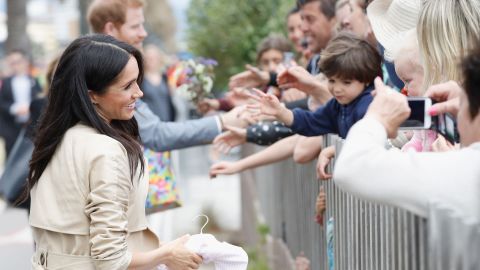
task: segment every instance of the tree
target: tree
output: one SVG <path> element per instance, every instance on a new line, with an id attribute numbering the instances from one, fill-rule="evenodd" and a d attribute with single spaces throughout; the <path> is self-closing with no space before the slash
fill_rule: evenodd
<path id="1" fill-rule="evenodd" d="M 6 51 L 8 52 L 14 49 L 21 49 L 28 53 L 30 53 L 31 46 L 29 38 L 26 31 L 28 20 L 26 9 L 27 0 L 7 0 L 7 28 L 8 36 L 6 42 Z"/>
<path id="2" fill-rule="evenodd" d="M 189 28 L 187 34 L 187 39 L 190 50 L 196 55 L 216 59 L 220 65 L 215 69 L 216 77 L 215 88 L 226 88 L 229 76 L 244 70 L 245 63 L 255 64 L 256 47 L 260 40 L 272 33 L 286 33 L 286 13 L 296 4 L 290 0 L 248 0 L 236 1 L 214 0 L 192 0 L 188 12 Z"/>

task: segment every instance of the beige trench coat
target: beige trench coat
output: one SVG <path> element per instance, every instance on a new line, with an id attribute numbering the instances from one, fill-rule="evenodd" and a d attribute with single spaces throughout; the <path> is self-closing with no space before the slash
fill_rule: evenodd
<path id="1" fill-rule="evenodd" d="M 38 182 L 31 190 L 31 203 L 30 224 L 33 230 L 36 249 L 32 262 L 32 269 L 126 269 L 130 263 L 132 252 L 152 250 L 159 246 L 158 238 L 148 229 L 145 213 L 145 201 L 148 190 L 148 171 L 140 178 L 139 171 L 133 181 L 131 180 L 126 150 L 119 142 L 107 136 L 99 134 L 95 129 L 82 124 L 78 124 L 68 130 Z"/>

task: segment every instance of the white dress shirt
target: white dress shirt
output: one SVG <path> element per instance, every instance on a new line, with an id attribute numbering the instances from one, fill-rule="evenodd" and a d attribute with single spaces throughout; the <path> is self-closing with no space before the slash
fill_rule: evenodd
<path id="1" fill-rule="evenodd" d="M 31 79 L 26 75 L 20 75 L 12 78 L 12 92 L 14 101 L 10 108 L 10 113 L 15 116 L 18 106 L 29 106 L 31 99 Z M 29 115 L 16 115 L 16 121 L 21 123 L 25 123 L 29 119 Z"/>

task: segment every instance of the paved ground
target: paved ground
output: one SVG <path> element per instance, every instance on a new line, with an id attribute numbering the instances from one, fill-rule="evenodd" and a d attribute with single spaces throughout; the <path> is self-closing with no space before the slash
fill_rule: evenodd
<path id="1" fill-rule="evenodd" d="M 170 240 L 187 233 L 191 234 L 200 233 L 200 220 L 191 220 L 199 214 L 207 214 L 210 218 L 210 225 L 215 224 L 215 228 L 224 231 L 235 231 L 240 229 L 240 191 L 239 180 L 237 176 L 221 177 L 213 181 L 208 178 L 208 169 L 210 165 L 209 147 L 198 147 L 175 152 L 175 168 L 184 205 L 179 208 L 155 215 L 149 218 L 163 241 Z M 0 201 L 0 270 L 13 269 L 17 270 L 29 269 L 29 260 L 33 250 L 33 244 L 26 211 L 8 208 L 6 210 Z M 212 266 L 205 266 L 200 269 L 207 270 L 213 269 Z M 224 235 L 216 237 L 223 240 Z M 0 165 L 0 172 L 3 170 Z M 0 161 L 2 155 L 0 152 Z"/>

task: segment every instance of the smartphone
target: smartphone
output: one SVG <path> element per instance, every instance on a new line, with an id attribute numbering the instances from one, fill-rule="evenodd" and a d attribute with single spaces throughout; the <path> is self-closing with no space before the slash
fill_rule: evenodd
<path id="1" fill-rule="evenodd" d="M 303 49 L 307 49 L 309 44 L 308 40 L 306 37 L 301 40 L 301 45 Z"/>
<path id="2" fill-rule="evenodd" d="M 291 67 L 295 60 L 295 56 L 293 52 L 284 52 L 283 55 L 283 64 L 286 68 Z"/>
<path id="3" fill-rule="evenodd" d="M 430 129 L 432 125 L 432 118 L 428 113 L 428 109 L 432 106 L 432 101 L 430 98 L 420 97 L 407 97 L 408 103 L 411 110 L 411 113 L 407 120 L 402 123 L 399 128 L 402 129 L 412 130 L 421 129 Z"/>
<path id="4" fill-rule="evenodd" d="M 459 135 L 455 118 L 451 115 L 451 114 L 447 113 L 446 114 L 442 114 L 435 117 L 434 118 L 434 130 L 441 134 L 448 141 L 453 144 L 455 143 L 459 143 Z"/>

